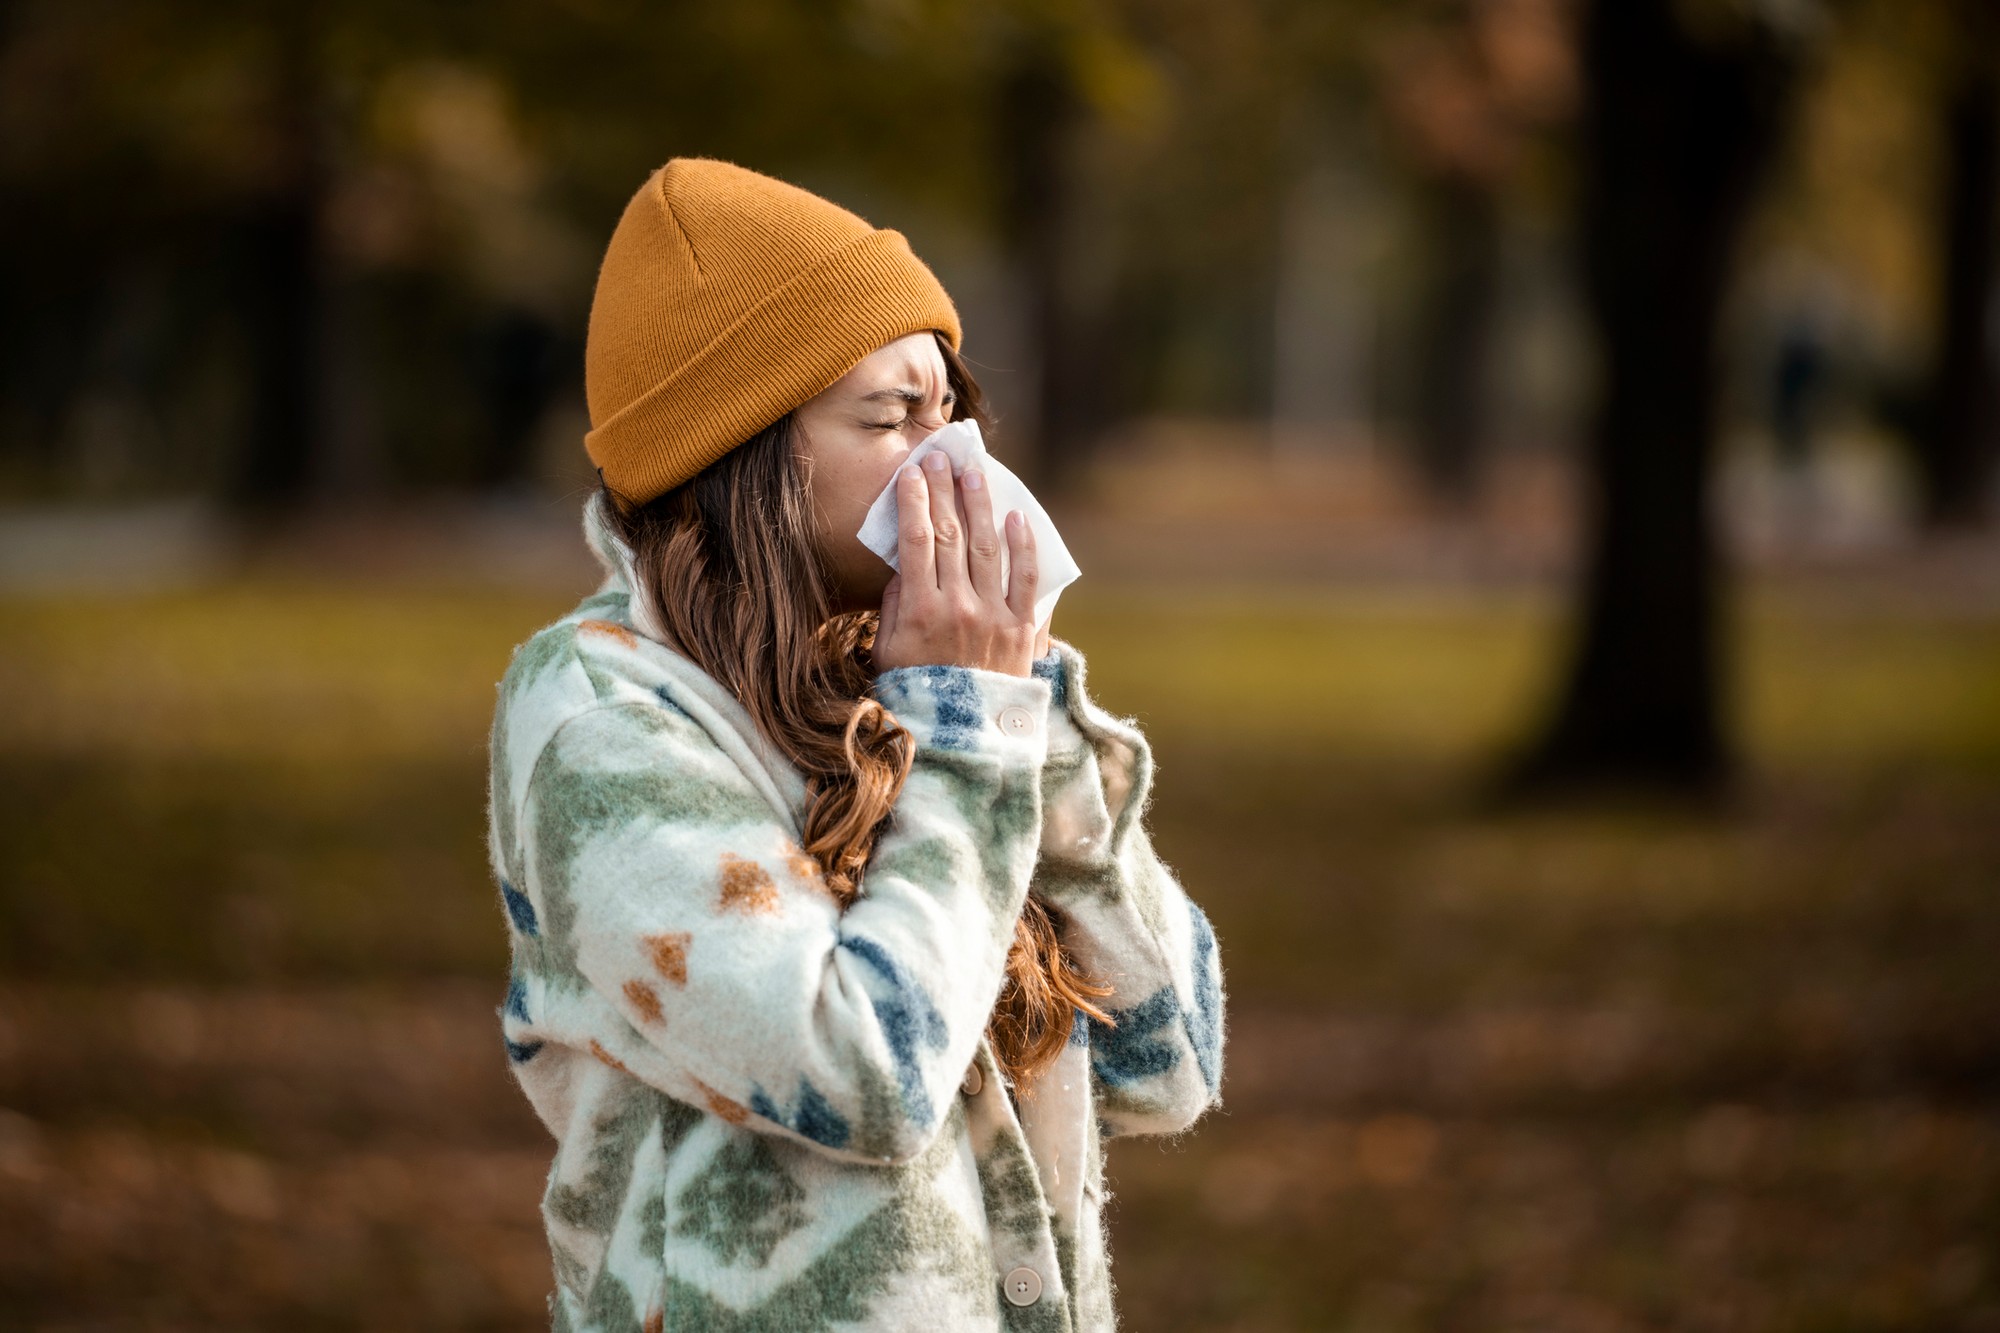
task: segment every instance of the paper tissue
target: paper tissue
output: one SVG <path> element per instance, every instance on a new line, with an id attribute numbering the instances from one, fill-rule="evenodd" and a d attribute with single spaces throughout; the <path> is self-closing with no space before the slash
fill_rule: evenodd
<path id="1" fill-rule="evenodd" d="M 1001 539 L 1002 585 L 1004 589 L 1010 565 L 1003 524 L 1008 511 L 1020 508 L 1033 531 L 1041 582 L 1034 613 L 1037 626 L 1047 625 L 1061 591 L 1080 576 L 1080 570 L 1043 507 L 1021 481 L 987 451 L 977 422 L 968 419 L 951 423 L 916 445 L 904 461 L 921 463 L 929 453 L 941 449 L 951 460 L 954 479 L 976 462 L 992 495 L 992 511 Z M 862 544 L 899 570 L 896 485 L 894 476 L 872 505 L 857 535 Z"/>

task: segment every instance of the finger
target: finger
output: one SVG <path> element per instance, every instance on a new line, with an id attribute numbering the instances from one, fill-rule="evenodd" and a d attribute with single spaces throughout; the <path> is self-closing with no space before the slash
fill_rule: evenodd
<path id="1" fill-rule="evenodd" d="M 1034 537 L 1023 513 L 1017 509 L 1010 513 L 1006 524 L 1011 566 L 1007 604 L 1021 620 L 1028 621 L 1033 616 L 1040 581 Z"/>
<path id="2" fill-rule="evenodd" d="M 950 457 L 941 450 L 934 450 L 924 461 L 926 480 L 929 485 L 930 523 L 933 534 L 935 587 L 947 591 L 963 590 L 968 582 L 965 549 L 965 526 L 957 497 L 957 486 L 952 478 Z"/>
<path id="3" fill-rule="evenodd" d="M 1002 539 L 995 525 L 992 493 L 982 472 L 969 466 L 961 476 L 961 501 L 966 515 L 968 566 L 970 581 L 977 596 L 985 602 L 1003 602 L 1005 597 L 1001 571 Z"/>
<path id="4" fill-rule="evenodd" d="M 935 586 L 933 539 L 926 479 L 918 467 L 906 465 L 899 469 L 896 486 L 898 521 L 898 552 L 900 573 L 906 586 L 926 588 Z"/>

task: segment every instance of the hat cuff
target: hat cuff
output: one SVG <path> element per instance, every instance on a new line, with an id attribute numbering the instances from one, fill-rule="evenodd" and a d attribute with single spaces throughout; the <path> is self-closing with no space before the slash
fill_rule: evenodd
<path id="1" fill-rule="evenodd" d="M 751 307 L 681 367 L 585 435 L 585 447 L 606 483 L 622 496 L 644 502 L 672 489 L 837 381 L 858 362 L 888 342 L 927 329 L 942 331 L 955 349 L 961 341 L 960 321 L 947 293 L 898 232 L 882 228 L 859 238 L 798 274 Z"/>

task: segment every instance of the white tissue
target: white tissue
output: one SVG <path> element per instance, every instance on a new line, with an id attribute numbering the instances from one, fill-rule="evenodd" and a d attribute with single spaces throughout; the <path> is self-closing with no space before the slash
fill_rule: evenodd
<path id="1" fill-rule="evenodd" d="M 1037 627 L 1047 624 L 1061 592 L 1082 573 L 1043 507 L 1015 474 L 987 452 L 977 422 L 968 419 L 950 423 L 915 446 L 903 462 L 921 463 L 930 452 L 941 450 L 951 459 L 954 478 L 962 474 L 968 465 L 977 463 L 991 495 L 995 523 L 1002 526 L 1010 509 L 1022 509 L 1034 535 L 1041 590 L 1033 610 Z M 899 568 L 896 484 L 894 476 L 871 507 L 856 537 L 893 568 Z M 1000 528 L 1003 588 L 1010 566 L 1004 527 Z"/>

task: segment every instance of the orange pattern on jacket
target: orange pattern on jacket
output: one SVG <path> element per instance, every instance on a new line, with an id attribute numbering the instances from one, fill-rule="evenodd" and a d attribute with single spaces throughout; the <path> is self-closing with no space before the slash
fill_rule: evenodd
<path id="1" fill-rule="evenodd" d="M 660 975 L 676 986 L 684 988 L 687 983 L 687 954 L 692 937 L 690 932 L 667 932 L 642 938 L 641 942 Z"/>
<path id="2" fill-rule="evenodd" d="M 780 905 L 780 898 L 771 875 L 760 863 L 726 851 L 720 856 L 721 892 L 719 906 L 723 909 L 750 912 L 776 912 Z"/>

